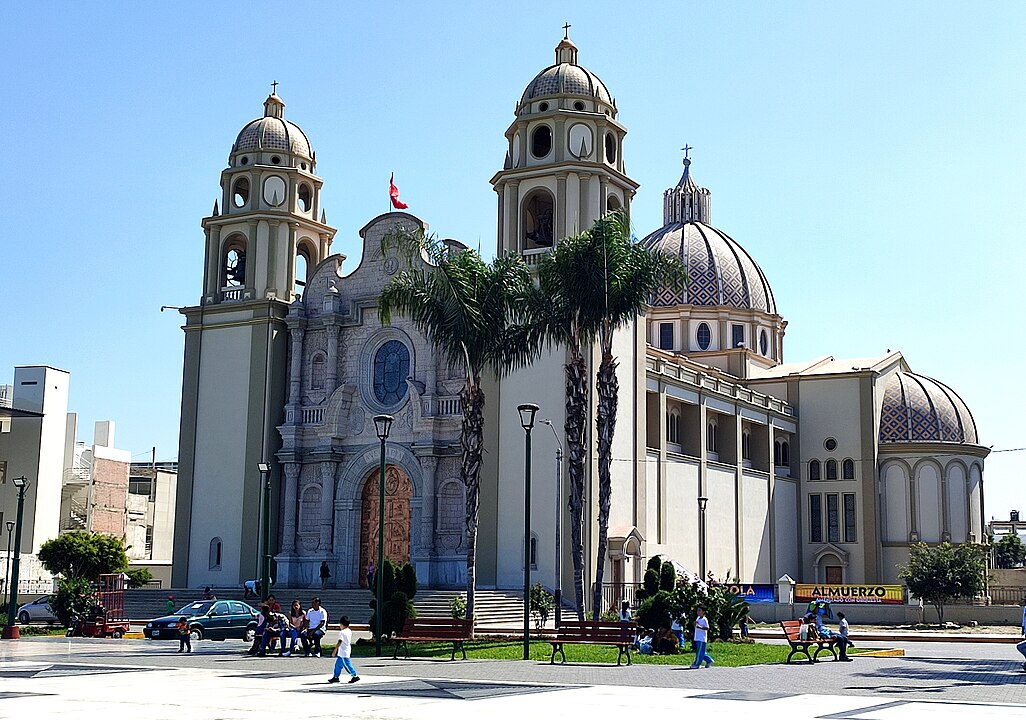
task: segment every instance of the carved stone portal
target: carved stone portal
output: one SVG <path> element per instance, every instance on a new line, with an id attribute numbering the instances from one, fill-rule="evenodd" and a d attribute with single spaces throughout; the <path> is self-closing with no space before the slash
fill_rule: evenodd
<path id="1" fill-rule="evenodd" d="M 385 530 L 384 534 L 385 556 L 394 563 L 405 563 L 410 561 L 410 529 L 411 525 L 410 502 L 413 492 L 412 484 L 404 471 L 396 466 L 387 466 L 385 476 Z M 366 569 L 371 562 L 378 566 L 377 555 L 379 508 L 379 471 L 374 469 L 365 483 L 362 495 L 360 558 L 358 577 L 360 587 L 367 587 Z"/>

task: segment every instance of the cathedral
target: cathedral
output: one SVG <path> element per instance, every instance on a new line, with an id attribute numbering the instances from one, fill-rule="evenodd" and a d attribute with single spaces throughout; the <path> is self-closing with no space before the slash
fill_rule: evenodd
<path id="1" fill-rule="evenodd" d="M 336 232 L 326 221 L 312 143 L 272 92 L 259 116 L 240 130 L 220 177 L 221 197 L 202 224 L 205 236 L 202 290 L 198 304 L 182 309 L 186 332 L 173 586 L 232 585 L 259 575 L 261 495 L 269 482 L 273 576 L 280 587 L 320 587 L 319 568 L 326 561 L 334 587 L 365 586 L 367 565 L 377 562 L 379 442 L 372 417 L 386 412 L 395 418 L 386 446 L 386 557 L 414 563 L 423 586 L 460 588 L 466 581 L 465 499 L 459 472 L 462 370 L 450 367 L 408 319 L 383 324 L 376 313 L 380 289 L 410 261 L 383 250 L 382 238 L 398 224 L 426 229 L 423 219 L 398 211 L 374 217 L 359 232 L 364 251 L 356 268 L 330 249 Z M 913 370 L 899 351 L 875 357 L 784 362 L 785 322 L 765 273 L 739 242 L 713 224 L 711 191 L 697 183 L 687 156 L 680 180 L 663 194 L 663 224 L 641 240 L 649 250 L 677 256 L 689 270 L 686 289 L 661 289 L 645 314 L 619 331 L 615 342 L 620 388 L 608 549 L 603 561 L 604 582 L 614 587 L 640 581 L 648 558 L 659 554 L 697 573 L 770 584 L 783 576 L 814 583 L 893 583 L 912 543 L 983 539 L 983 447 L 970 410 L 950 386 Z M 498 202 L 497 253 L 518 252 L 529 264 L 609 211 L 629 207 L 639 185 L 625 173 L 625 128 L 612 93 L 597 75 L 579 64 L 577 46 L 566 36 L 555 48 L 555 61 L 529 80 L 505 135 L 507 150 L 491 180 Z M 522 584 L 526 542 L 535 579 L 552 588 L 560 565 L 563 587 L 572 587 L 565 469 L 555 465 L 563 438 L 565 351 L 556 348 L 508 377 L 488 381 L 477 566 L 478 587 L 515 588 Z M 524 437 L 516 407 L 525 401 L 541 405 L 534 443 L 531 538 L 525 537 L 523 515 Z M 585 579 L 597 576 L 597 456 L 590 441 L 585 498 Z"/>

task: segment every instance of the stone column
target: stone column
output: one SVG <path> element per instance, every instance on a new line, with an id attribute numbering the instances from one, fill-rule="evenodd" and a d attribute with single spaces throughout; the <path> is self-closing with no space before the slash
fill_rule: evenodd
<path id="1" fill-rule="evenodd" d="M 298 484 L 301 467 L 300 463 L 284 463 L 285 486 L 283 514 L 282 551 L 285 555 L 295 552 L 295 544 L 298 488 Z"/>
<path id="2" fill-rule="evenodd" d="M 291 302 L 291 286 L 283 288 L 279 287 L 278 280 L 279 229 L 280 221 L 276 220 L 269 220 L 268 225 L 267 268 L 267 292 Z"/>
<path id="3" fill-rule="evenodd" d="M 321 495 L 321 528 L 318 551 L 322 553 L 330 553 L 332 546 L 333 514 L 336 462 L 326 461 L 319 464 Z"/>
<path id="4" fill-rule="evenodd" d="M 429 557 L 435 557 L 435 520 L 437 503 L 436 496 L 435 475 L 439 458 L 432 456 L 424 456 L 419 458 L 422 474 L 421 536 L 420 545 L 423 554 Z"/>
<path id="5" fill-rule="evenodd" d="M 341 327 L 334 323 L 334 318 L 330 317 L 326 318 L 327 352 L 326 395 L 330 397 L 338 385 L 338 346 Z"/>
<path id="6" fill-rule="evenodd" d="M 557 174 L 557 186 L 556 199 L 554 204 L 555 216 L 554 239 L 554 244 L 567 236 L 566 228 L 567 214 L 567 180 L 569 173 L 565 172 L 561 172 Z"/>
<path id="7" fill-rule="evenodd" d="M 288 404 L 298 406 L 301 401 L 301 387 L 303 343 L 305 332 L 302 327 L 291 327 L 289 330 L 291 342 L 290 375 L 288 398 Z"/>

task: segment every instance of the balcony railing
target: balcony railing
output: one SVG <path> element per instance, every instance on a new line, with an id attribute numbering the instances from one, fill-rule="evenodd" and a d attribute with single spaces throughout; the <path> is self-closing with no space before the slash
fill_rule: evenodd
<path id="1" fill-rule="evenodd" d="M 640 602 L 637 598 L 638 591 L 643 587 L 642 583 L 627 582 L 615 583 L 610 583 L 602 582 L 602 604 L 601 613 L 611 609 L 618 609 L 622 601 L 626 600 L 629 604 L 631 608 L 636 608 Z"/>

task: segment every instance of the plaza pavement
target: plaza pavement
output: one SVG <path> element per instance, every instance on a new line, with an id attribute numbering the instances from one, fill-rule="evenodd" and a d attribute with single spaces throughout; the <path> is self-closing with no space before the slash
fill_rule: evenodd
<path id="1" fill-rule="evenodd" d="M 466 717 L 484 718 L 527 717 L 614 718 L 652 717 L 661 712 L 728 717 L 749 716 L 867 720 L 1026 718 L 1026 674 L 1013 644 L 966 644 L 908 643 L 904 658 L 859 658 L 851 663 L 820 662 L 815 665 L 780 665 L 692 670 L 674 666 L 638 665 L 624 667 L 577 664 L 555 667 L 540 662 L 355 659 L 362 681 L 354 685 L 326 685 L 332 658 L 250 658 L 241 641 L 197 642 L 193 655 L 177 655 L 177 643 L 53 638 L 0 642 L 0 718 L 76 720 L 80 718 L 169 718 L 195 720 L 253 717 L 339 717 L 430 720 Z"/>

